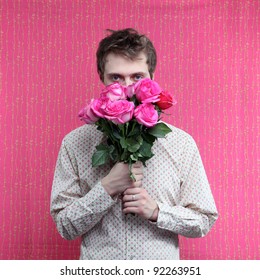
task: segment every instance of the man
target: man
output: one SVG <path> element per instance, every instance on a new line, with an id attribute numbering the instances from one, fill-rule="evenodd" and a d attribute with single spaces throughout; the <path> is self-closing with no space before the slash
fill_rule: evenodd
<path id="1" fill-rule="evenodd" d="M 93 168 L 91 164 L 91 157 L 95 150 L 95 146 L 101 143 L 104 136 L 95 126 L 85 125 L 73 131 L 64 138 L 59 154 L 54 177 L 51 201 L 51 213 L 62 237 L 69 239 L 82 238 L 80 259 L 179 259 L 178 234 L 188 237 L 201 237 L 208 233 L 217 218 L 217 211 L 197 147 L 191 136 L 184 132 L 170 125 L 172 132 L 168 134 L 166 139 L 158 139 L 153 146 L 154 157 L 147 162 L 147 167 L 143 167 L 140 162 L 133 164 L 132 171 L 136 181 L 130 179 L 128 165 L 123 163 Z M 153 78 L 156 64 L 156 52 L 150 40 L 145 36 L 132 29 L 113 31 L 100 42 L 97 52 L 97 67 L 100 78 L 105 85 L 117 82 L 123 85 L 129 85 L 143 78 Z"/>

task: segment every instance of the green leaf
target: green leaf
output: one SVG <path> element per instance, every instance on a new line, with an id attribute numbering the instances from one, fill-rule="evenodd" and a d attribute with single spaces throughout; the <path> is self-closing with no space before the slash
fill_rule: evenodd
<path id="1" fill-rule="evenodd" d="M 92 159 L 92 166 L 94 167 L 99 166 L 105 164 L 108 160 L 109 159 L 109 155 L 108 150 L 98 150 L 93 154 Z"/>
<path id="2" fill-rule="evenodd" d="M 128 152 L 127 154 L 127 149 L 124 149 L 122 154 L 121 155 L 120 160 L 126 162 L 127 162 L 127 161 L 129 157 Z"/>
<path id="3" fill-rule="evenodd" d="M 154 136 L 158 138 L 164 138 L 166 135 L 167 134 L 172 131 L 166 124 L 162 123 L 159 123 L 157 124 L 153 127 L 147 130 L 147 131 L 149 134 Z"/>
<path id="4" fill-rule="evenodd" d="M 108 146 L 103 144 L 100 144 L 96 146 L 96 150 L 101 151 L 107 151 L 108 150 Z"/>
<path id="5" fill-rule="evenodd" d="M 142 156 L 146 158 L 150 158 L 154 155 L 151 150 L 152 149 L 152 145 L 144 141 L 141 147 L 140 146 L 139 152 Z"/>
<path id="6" fill-rule="evenodd" d="M 123 133 L 125 129 L 125 125 L 123 124 L 118 124 L 117 126 L 122 133 Z"/>
<path id="7" fill-rule="evenodd" d="M 120 140 L 120 144 L 123 149 L 127 148 L 128 144 L 126 139 L 125 138 L 121 138 Z"/>
<path id="8" fill-rule="evenodd" d="M 144 140 L 148 143 L 152 145 L 153 143 L 156 139 L 156 137 L 154 137 L 154 136 L 144 132 L 143 134 L 142 132 L 142 136 Z"/>
<path id="9" fill-rule="evenodd" d="M 136 139 L 137 141 L 140 145 L 141 146 L 143 142 L 143 139 L 140 134 Z"/>
<path id="10" fill-rule="evenodd" d="M 140 133 L 140 127 L 138 123 L 138 126 L 136 121 L 132 121 L 131 126 L 132 124 L 132 127 L 128 135 L 128 136 L 132 136 L 139 135 Z"/>
<path id="11" fill-rule="evenodd" d="M 100 118 L 98 122 L 96 124 L 98 125 L 98 129 L 101 131 L 109 138 L 113 141 L 117 140 L 116 139 L 115 135 L 113 134 L 115 133 L 113 133 L 116 128 L 114 124 L 110 121 L 105 119 Z"/>
<path id="12" fill-rule="evenodd" d="M 138 160 L 138 156 L 135 154 L 131 154 L 130 157 L 133 162 L 139 161 Z"/>
<path id="13" fill-rule="evenodd" d="M 118 152 L 116 148 L 112 145 L 110 146 L 109 147 L 109 155 L 112 161 L 114 162 L 118 161 Z"/>
<path id="14" fill-rule="evenodd" d="M 140 143 L 136 140 L 132 138 L 128 138 L 127 140 L 126 138 L 127 147 L 128 151 L 132 153 L 136 152 L 140 147 Z"/>
<path id="15" fill-rule="evenodd" d="M 114 137 L 119 140 L 121 139 L 121 136 L 119 132 L 115 129 L 114 128 L 113 133 Z"/>

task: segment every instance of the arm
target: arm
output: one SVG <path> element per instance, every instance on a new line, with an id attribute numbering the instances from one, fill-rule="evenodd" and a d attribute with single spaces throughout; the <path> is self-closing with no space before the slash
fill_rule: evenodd
<path id="1" fill-rule="evenodd" d="M 59 153 L 53 182 L 51 200 L 51 214 L 56 224 L 58 230 L 62 237 L 66 239 L 74 239 L 84 234 L 94 227 L 117 201 L 116 197 L 128 187 L 137 187 L 141 186 L 142 174 L 142 166 L 139 162 L 133 165 L 132 171 L 137 180 L 134 183 L 130 178 L 128 164 L 120 163 L 115 164 L 108 174 L 84 195 L 82 195 L 78 173 L 78 168 L 76 158 L 70 145 L 64 139 Z"/>
<path id="2" fill-rule="evenodd" d="M 178 205 L 170 205 L 165 203 L 159 202 L 152 198 L 144 188 L 128 188 L 124 193 L 123 201 L 124 213 L 135 213 L 154 223 L 159 227 L 187 237 L 201 237 L 208 233 L 218 216 L 215 204 L 208 182 L 204 168 L 196 145 L 191 137 L 185 146 L 181 156 L 180 173 L 181 180 L 182 182 L 180 188 L 180 199 Z M 133 200 L 133 195 L 136 200 Z"/>
<path id="3" fill-rule="evenodd" d="M 58 230 L 62 237 L 66 239 L 74 239 L 82 235 L 88 231 L 100 221 L 101 219 L 116 202 L 105 190 L 99 181 L 84 197 L 81 192 L 80 181 L 78 175 L 76 159 L 71 148 L 68 143 L 64 140 L 59 153 L 53 182 L 51 198 L 51 214 L 56 224 Z"/>
<path id="4" fill-rule="evenodd" d="M 201 237 L 207 234 L 217 219 L 218 215 L 214 200 L 211 191 L 203 165 L 198 149 L 193 139 L 191 137 L 185 145 L 181 158 L 180 173 L 182 183 L 180 187 L 180 200 L 178 205 L 172 206 L 161 203 L 158 202 L 159 212 L 157 221 L 157 225 L 159 228 L 166 229 L 187 237 Z"/>

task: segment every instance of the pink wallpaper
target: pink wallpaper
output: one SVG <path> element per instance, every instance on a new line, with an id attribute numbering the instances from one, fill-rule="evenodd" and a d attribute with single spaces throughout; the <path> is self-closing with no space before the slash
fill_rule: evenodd
<path id="1" fill-rule="evenodd" d="M 260 121 L 259 117 L 260 69 L 260 2 L 256 0 L 180 0 L 170 1 L 142 0 L 133 2 L 126 0 L 91 1 L 83 0 L 71 1 L 32 0 L 1 0 L 1 25 L 0 128 L 1 132 L 0 143 L 1 184 L 0 191 L 0 259 L 77 259 L 79 255 L 79 241 L 66 241 L 59 236 L 49 213 L 49 202 L 53 174 L 60 143 L 65 134 L 82 124 L 77 120 L 77 113 L 87 100 L 98 93 L 101 87 L 95 67 L 95 53 L 99 40 L 104 37 L 106 28 L 115 29 L 133 27 L 145 33 L 153 40 L 158 52 L 159 62 L 155 78 L 160 85 L 176 95 L 178 103 L 165 120 L 187 131 L 195 138 L 200 150 L 220 215 L 219 219 L 207 237 L 200 239 L 180 238 L 182 259 L 260 259 L 260 214 L 259 141 Z"/>

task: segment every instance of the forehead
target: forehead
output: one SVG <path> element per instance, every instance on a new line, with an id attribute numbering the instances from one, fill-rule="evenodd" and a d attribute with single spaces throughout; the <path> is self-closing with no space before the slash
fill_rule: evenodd
<path id="1" fill-rule="evenodd" d="M 111 53 L 107 55 L 105 65 L 104 74 L 116 73 L 125 75 L 138 72 L 148 72 L 148 70 L 147 57 L 145 53 L 142 52 L 134 59 L 133 60 L 122 55 Z"/>

